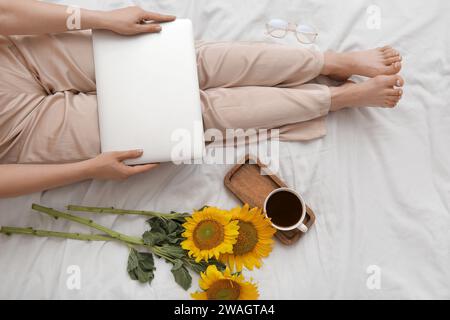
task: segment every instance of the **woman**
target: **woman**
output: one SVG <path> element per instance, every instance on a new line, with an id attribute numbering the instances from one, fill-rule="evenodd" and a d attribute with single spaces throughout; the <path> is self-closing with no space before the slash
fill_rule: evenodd
<path id="1" fill-rule="evenodd" d="M 64 6 L 30 0 L 0 1 L 0 118 L 0 197 L 9 197 L 48 189 L 88 179 L 121 179 L 150 170 L 157 165 L 153 164 L 130 167 L 121 162 L 126 159 L 139 157 L 143 152 L 136 150 L 100 154 L 94 77 L 90 33 L 79 31 L 68 33 L 68 17 L 77 12 Z M 390 47 L 348 53 L 316 52 L 301 48 L 263 43 L 199 43 L 196 48 L 203 115 L 205 127 L 223 130 L 227 128 L 279 128 L 281 140 L 309 140 L 325 135 L 325 117 L 329 111 L 337 111 L 343 108 L 368 106 L 395 107 L 402 95 L 403 80 L 398 74 L 401 68 L 401 55 Z M 135 6 L 106 12 L 80 9 L 80 29 L 107 29 L 126 35 L 161 31 L 159 24 L 143 24 L 144 19 L 162 22 L 172 21 L 176 17 L 147 12 Z M 342 82 L 341 86 L 331 87 L 309 82 L 321 74 Z M 353 75 L 369 77 L 367 81 L 357 84 L 346 80 Z M 38 34 L 40 36 L 19 36 Z"/>

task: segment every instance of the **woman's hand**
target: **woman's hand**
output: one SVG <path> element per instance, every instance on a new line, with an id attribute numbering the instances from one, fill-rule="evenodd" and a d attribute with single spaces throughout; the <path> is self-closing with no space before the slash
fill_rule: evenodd
<path id="1" fill-rule="evenodd" d="M 0 198 L 19 196 L 25 194 L 54 188 L 89 179 L 110 179 L 121 180 L 135 174 L 145 172 L 154 168 L 158 164 L 151 164 L 136 166 L 128 166 L 122 163 L 123 160 L 137 158 L 142 155 L 142 150 L 134 150 L 132 151 L 104 153 L 92 159 L 74 163 L 41 165 L 29 164 L 10 164 L 0 165 Z"/>
<path id="2" fill-rule="evenodd" d="M 164 15 L 146 11 L 136 6 L 128 7 L 105 12 L 102 12 L 101 23 L 100 28 L 107 29 L 123 35 L 130 35 L 142 33 L 152 33 L 161 31 L 161 27 L 157 22 L 169 22 L 175 20 L 177 17 L 170 15 Z M 144 23 L 144 21 L 152 21 L 152 23 Z"/>
<path id="3" fill-rule="evenodd" d="M 114 180 L 123 180 L 133 175 L 151 170 L 159 164 L 151 164 L 132 166 L 125 165 L 122 160 L 139 158 L 142 154 L 142 150 L 130 150 L 132 151 L 114 152 L 109 152 L 103 153 L 92 159 L 86 161 L 87 167 L 88 165 L 89 178 L 94 179 L 105 180 L 109 179 Z"/>
<path id="4" fill-rule="evenodd" d="M 139 7 L 135 6 L 109 11 L 102 11 L 83 9 L 74 10 L 74 7 L 31 0 L 0 0 L 0 35 L 13 35 L 55 33 L 77 30 L 92 29 L 107 29 L 123 35 L 130 35 L 149 32 L 159 32 L 161 29 L 157 22 L 167 22 L 175 20 L 175 16 L 159 14 L 145 11 Z M 152 23 L 144 23 L 144 21 L 151 21 Z M 80 23 L 76 23 L 78 18 Z M 71 22 L 75 22 L 73 26 Z"/>

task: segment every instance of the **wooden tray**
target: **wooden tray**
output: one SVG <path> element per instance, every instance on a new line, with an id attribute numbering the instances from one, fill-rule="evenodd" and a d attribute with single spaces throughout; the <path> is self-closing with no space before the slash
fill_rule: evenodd
<path id="1" fill-rule="evenodd" d="M 250 155 L 246 155 L 244 162 L 233 167 L 226 175 L 224 181 L 225 186 L 240 200 L 244 203 L 248 204 L 252 207 L 256 207 L 263 208 L 266 197 L 275 189 L 287 186 L 280 178 L 270 172 L 265 165 L 260 162 L 259 159 L 254 159 Z M 284 245 L 293 245 L 305 234 L 298 229 L 290 231 L 277 231 L 275 235 Z M 315 215 L 311 208 L 307 205 L 307 212 L 304 224 L 310 229 L 315 221 Z M 267 175 L 261 175 L 262 171 Z"/>

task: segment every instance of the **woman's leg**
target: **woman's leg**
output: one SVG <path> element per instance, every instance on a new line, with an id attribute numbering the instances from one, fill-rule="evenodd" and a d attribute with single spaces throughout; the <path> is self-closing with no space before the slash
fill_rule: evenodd
<path id="1" fill-rule="evenodd" d="M 35 106 L 40 104 L 44 97 L 42 90 L 38 83 L 34 80 L 33 76 L 23 63 L 23 59 L 14 49 L 14 47 L 8 39 L 4 37 L 0 37 L 0 162 L 14 162 L 17 158 L 17 154 L 20 152 L 19 139 L 23 121 L 33 110 Z"/>
<path id="2" fill-rule="evenodd" d="M 199 42 L 197 46 L 197 57 L 200 86 L 203 90 L 202 97 L 205 128 L 215 128 L 223 131 L 228 128 L 262 128 L 267 129 L 280 128 L 281 140 L 308 140 L 323 136 L 326 132 L 325 123 L 325 115 L 330 111 L 336 111 L 346 107 L 375 106 L 392 107 L 397 104 L 402 94 L 403 78 L 394 75 L 400 71 L 402 58 L 398 52 L 389 46 L 363 51 L 344 53 L 327 52 L 324 54 L 303 48 L 256 42 L 225 42 L 211 43 Z M 346 83 L 342 86 L 328 88 L 322 85 L 301 85 L 321 75 L 325 75 L 340 81 L 344 81 L 354 74 L 375 78 L 360 84 Z M 264 90 L 264 87 L 277 87 L 293 90 Z"/>
<path id="3" fill-rule="evenodd" d="M 359 107 L 395 107 L 401 98 L 403 94 L 402 86 L 404 85 L 404 81 L 402 77 L 398 75 L 393 75 L 389 76 L 378 76 L 361 83 L 348 82 L 342 86 L 330 88 L 331 94 L 331 106 L 330 111 L 337 111 L 344 108 Z"/>
<path id="4" fill-rule="evenodd" d="M 343 82 L 353 75 L 360 75 L 368 77 L 375 77 L 379 75 L 394 75 L 400 71 L 402 58 L 399 52 L 389 46 L 367 50 L 341 53 L 329 52 L 323 53 L 299 47 L 260 42 L 205 42 L 199 41 L 197 45 L 197 59 L 200 88 L 205 90 L 211 88 L 224 87 L 257 86 L 295 87 L 310 81 L 320 75 L 325 75 Z"/>
<path id="5" fill-rule="evenodd" d="M 324 116 L 328 114 L 331 104 L 330 90 L 327 86 L 315 84 L 305 84 L 294 88 L 260 87 L 254 86 L 227 88 L 213 88 L 201 92 L 201 97 L 205 129 L 217 129 L 223 132 L 227 129 L 280 129 L 280 140 L 311 140 L 322 136 L 326 133 Z M 298 131 L 299 127 L 303 128 L 301 132 Z"/>
<path id="6" fill-rule="evenodd" d="M 320 74 L 342 81 L 347 79 L 353 75 L 359 75 L 369 77 L 375 77 L 381 75 L 393 75 L 398 73 L 401 69 L 401 65 L 402 57 L 398 51 L 389 46 L 367 50 L 339 53 L 327 51 L 324 55 L 324 66 Z"/>
<path id="7" fill-rule="evenodd" d="M 404 81 L 398 74 L 390 76 L 378 76 L 365 82 L 357 84 L 350 82 L 338 87 L 329 87 L 317 84 L 305 84 L 294 88 L 260 87 L 253 86 L 229 88 L 215 88 L 201 91 L 201 96 L 205 129 L 218 129 L 223 132 L 227 129 L 279 129 L 280 140 L 290 141 L 309 140 L 321 137 L 326 134 L 326 124 L 325 117 L 329 111 L 337 111 L 343 108 L 375 106 L 380 107 L 394 107 L 401 98 Z"/>
<path id="8" fill-rule="evenodd" d="M 22 36 L 2 38 L 0 49 L 0 58 L 10 69 L 6 80 L 3 76 L 0 81 L 1 115 L 0 120 L 9 123 L 6 128 L 2 126 L 2 140 L 0 144 L 0 163 L 54 163 L 69 162 L 91 158 L 99 154 L 100 146 L 98 127 L 97 104 L 90 32 L 75 32 L 53 35 L 31 36 Z M 17 83 L 17 88 L 13 88 L 6 82 Z M 9 116 L 5 116 L 5 110 L 9 110 Z"/>
<path id="9" fill-rule="evenodd" d="M 308 140 L 322 137 L 326 132 L 325 116 L 330 108 L 330 91 L 327 86 L 315 84 L 304 84 L 320 75 L 324 67 L 324 55 L 319 52 L 298 47 L 258 42 L 221 42 L 211 43 L 199 42 L 197 46 L 197 59 L 200 88 L 204 89 L 201 93 L 202 106 L 205 129 L 218 129 L 223 132 L 227 129 L 280 129 L 280 140 Z"/>
<path id="10" fill-rule="evenodd" d="M 204 90 L 212 88 L 224 88 L 248 86 L 283 87 L 287 88 L 299 86 L 317 77 L 322 71 L 324 64 L 324 55 L 320 52 L 309 50 L 304 48 L 261 42 L 197 42 L 197 60 L 200 88 Z"/>

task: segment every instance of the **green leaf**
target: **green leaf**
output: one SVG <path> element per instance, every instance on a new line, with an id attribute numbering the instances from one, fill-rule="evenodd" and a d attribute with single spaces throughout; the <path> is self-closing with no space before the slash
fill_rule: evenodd
<path id="1" fill-rule="evenodd" d="M 177 269 L 173 269 L 176 267 L 175 264 L 171 271 L 177 284 L 179 284 L 184 290 L 188 290 L 191 286 L 192 282 L 192 278 L 187 269 L 183 266 L 182 266 Z"/>
<path id="2" fill-rule="evenodd" d="M 165 220 L 162 219 L 157 217 L 153 217 L 146 221 L 150 224 L 151 230 L 153 232 L 159 233 L 166 234 L 168 234 Z"/>
<path id="3" fill-rule="evenodd" d="M 138 266 L 138 261 L 137 252 L 135 249 L 131 249 L 130 252 L 128 260 L 128 264 L 127 268 L 128 272 L 137 268 Z"/>
<path id="4" fill-rule="evenodd" d="M 184 239 L 181 235 L 184 231 L 184 229 L 181 222 L 174 220 L 158 218 L 159 217 L 153 217 L 147 220 L 151 228 L 150 230 L 144 233 L 143 237 L 146 244 L 151 245 L 161 245 L 165 243 L 175 245 L 179 245 Z"/>
<path id="5" fill-rule="evenodd" d="M 203 206 L 199 209 L 195 210 L 196 211 L 203 211 L 205 209 L 211 207 L 209 205 L 205 205 Z"/>
<path id="6" fill-rule="evenodd" d="M 169 220 L 167 223 L 167 230 L 169 234 L 171 234 L 177 230 L 179 227 L 181 225 L 172 220 Z"/>
<path id="7" fill-rule="evenodd" d="M 143 269 L 137 269 L 136 268 L 135 273 L 137 277 L 137 280 L 142 283 L 145 283 L 149 281 L 150 279 L 150 275 L 142 270 Z"/>
<path id="8" fill-rule="evenodd" d="M 182 259 L 186 257 L 186 251 L 179 246 L 177 245 L 175 245 L 165 244 L 161 246 L 162 251 L 163 250 L 172 256 L 173 258 L 178 259 Z"/>
<path id="9" fill-rule="evenodd" d="M 177 244 L 181 243 L 184 239 L 176 237 L 171 237 L 173 238 L 168 238 L 167 242 L 168 241 L 171 244 Z"/>
<path id="10" fill-rule="evenodd" d="M 194 272 L 198 273 L 205 272 L 208 266 L 211 265 L 215 265 L 219 271 L 224 271 L 226 267 L 223 263 L 215 259 L 211 259 L 207 262 L 203 261 L 197 263 L 194 259 L 190 258 L 189 258 L 188 262 L 190 267 Z"/>
<path id="11" fill-rule="evenodd" d="M 167 237 L 164 233 L 158 232 L 153 232 L 153 228 L 152 231 L 146 231 L 142 236 L 143 240 L 146 245 L 154 246 L 155 245 L 162 244 L 167 238 Z"/>
<path id="12" fill-rule="evenodd" d="M 174 264 L 172 268 L 172 271 L 175 271 L 179 269 L 183 266 L 183 261 L 179 259 L 177 259 Z"/>
<path id="13" fill-rule="evenodd" d="M 153 255 L 150 253 L 144 252 L 140 252 L 142 253 L 139 253 L 141 259 L 139 261 L 139 267 L 143 270 L 149 271 L 150 269 L 151 271 L 155 270 Z"/>
<path id="14" fill-rule="evenodd" d="M 131 248 L 128 260 L 127 271 L 131 279 L 136 280 L 142 283 L 147 283 L 145 282 L 151 283 L 154 277 L 154 271 L 155 269 L 153 255 L 147 252 L 138 252 L 135 248 Z"/>

